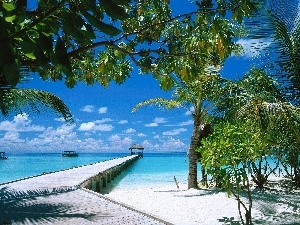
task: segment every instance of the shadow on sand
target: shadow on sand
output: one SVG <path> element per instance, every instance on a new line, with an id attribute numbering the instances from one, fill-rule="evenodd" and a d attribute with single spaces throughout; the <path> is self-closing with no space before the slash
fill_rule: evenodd
<path id="1" fill-rule="evenodd" d="M 38 224 L 56 222 L 62 218 L 83 218 L 87 219 L 94 216 L 94 214 L 87 214 L 73 213 L 77 210 L 73 210 L 71 205 L 65 204 L 56 204 L 55 202 L 51 203 L 45 201 L 43 202 L 43 198 L 52 195 L 57 195 L 74 191 L 74 188 L 62 188 L 50 190 L 46 189 L 42 190 L 38 190 L 23 192 L 19 192 L 11 191 L 4 187 L 5 188 L 0 189 L 0 224 L 13 224 L 17 223 L 24 224 Z"/>
<path id="2" fill-rule="evenodd" d="M 285 180 L 269 182 L 264 190 L 256 189 L 252 190 L 253 209 L 253 213 L 254 211 L 258 212 L 254 214 L 252 220 L 253 224 L 266 225 L 300 225 L 300 190 L 295 188 L 289 181 Z M 241 223 L 233 218 L 225 217 L 217 220 L 226 225 L 237 225 Z M 246 194 L 242 193 L 243 198 L 245 202 L 247 202 L 246 197 L 245 199 Z M 239 220 L 239 218 L 236 219 Z"/>

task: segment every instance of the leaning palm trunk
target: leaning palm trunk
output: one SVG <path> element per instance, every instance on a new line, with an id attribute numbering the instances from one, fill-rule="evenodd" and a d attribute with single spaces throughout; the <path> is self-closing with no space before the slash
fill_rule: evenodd
<path id="1" fill-rule="evenodd" d="M 196 150 L 199 146 L 199 130 L 200 122 L 196 120 L 195 119 L 194 124 L 193 131 L 191 139 L 191 141 L 189 149 L 189 165 L 188 184 L 188 189 L 192 188 L 196 188 L 198 187 L 197 180 L 197 164 L 198 158 L 196 152 Z"/>

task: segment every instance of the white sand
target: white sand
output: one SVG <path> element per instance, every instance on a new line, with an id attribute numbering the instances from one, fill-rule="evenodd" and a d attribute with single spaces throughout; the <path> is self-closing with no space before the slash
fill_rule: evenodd
<path id="1" fill-rule="evenodd" d="M 168 222 L 180 225 L 188 225 L 199 224 L 203 225 L 224 224 L 224 222 L 217 221 L 219 219 L 229 218 L 233 217 L 234 221 L 238 221 L 239 217 L 237 207 L 237 203 L 233 198 L 228 198 L 226 193 L 213 190 L 198 190 L 192 189 L 188 190 L 185 186 L 178 190 L 175 185 L 171 186 L 139 189 L 116 189 L 107 195 L 116 200 L 131 206 L 135 208 L 168 221 Z"/>
<path id="2" fill-rule="evenodd" d="M 192 225 L 239 224 L 235 221 L 240 221 L 237 205 L 237 201 L 233 198 L 229 198 L 225 192 L 221 192 L 217 190 L 207 190 L 203 189 L 197 190 L 193 189 L 187 190 L 187 184 L 181 184 L 179 191 L 174 183 L 174 185 L 159 187 L 156 186 L 144 188 L 139 187 L 133 188 L 116 188 L 107 195 L 111 198 L 145 212 L 158 217 L 176 225 Z M 286 196 L 281 193 L 274 193 L 270 195 L 265 195 L 261 197 L 259 192 L 253 192 L 253 210 L 252 214 L 255 224 L 278 224 L 284 224 L 288 221 L 292 224 L 300 224 L 300 194 L 296 192 L 291 195 Z"/>

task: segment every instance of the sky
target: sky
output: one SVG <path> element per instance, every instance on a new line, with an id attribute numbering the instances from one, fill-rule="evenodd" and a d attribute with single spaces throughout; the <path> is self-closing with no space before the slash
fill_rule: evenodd
<path id="1" fill-rule="evenodd" d="M 140 144 L 145 148 L 144 152 L 187 152 L 189 147 L 193 124 L 192 117 L 188 111 L 180 108 L 166 111 L 155 107 L 144 107 L 133 113 L 132 108 L 137 104 L 147 99 L 161 97 L 169 99 L 173 93 L 161 90 L 157 81 L 150 75 L 140 75 L 136 67 L 130 77 L 125 83 L 120 85 L 112 84 L 106 89 L 98 84 L 88 86 L 83 83 L 79 83 L 72 89 L 66 88 L 65 84 L 59 81 L 53 82 L 43 81 L 36 75 L 22 87 L 40 89 L 51 92 L 61 98 L 71 110 L 75 120 L 75 124 L 67 124 L 54 113 L 44 112 L 40 114 L 25 113 L 6 117 L 0 116 L 0 141 L 1 151 L 8 153 L 34 152 L 39 153 L 58 153 L 64 150 L 74 150 L 80 153 L 95 153 L 101 152 L 118 153 L 129 152 L 129 147 L 136 143 Z M 249 43 L 245 40 L 239 40 L 245 47 L 245 54 L 241 57 L 230 57 L 223 67 L 222 75 L 232 78 L 241 77 L 246 70 L 250 68 L 249 59 L 254 54 L 249 48 Z"/>
<path id="2" fill-rule="evenodd" d="M 75 119 L 75 124 L 67 124 L 53 112 L 49 111 L 38 114 L 26 113 L 5 117 L 1 116 L 0 129 L 0 145 L 2 150 L 8 153 L 35 152 L 43 153 L 54 152 L 60 152 L 64 150 L 74 150 L 81 153 L 100 152 L 118 153 L 123 152 L 129 152 L 129 147 L 138 142 L 145 148 L 145 152 L 184 152 L 188 151 L 193 125 L 192 117 L 188 111 L 180 108 L 171 110 L 163 110 L 157 107 L 146 106 L 133 113 L 132 108 L 138 103 L 148 99 L 160 97 L 170 99 L 172 92 L 167 92 L 160 89 L 157 81 L 150 75 L 140 75 L 136 69 L 131 77 L 125 83 L 120 85 L 112 84 L 106 89 L 98 84 L 91 86 L 80 83 L 72 89 L 67 88 L 63 82 L 48 82 L 42 81 L 36 76 L 24 87 L 40 89 L 51 92 L 61 98 L 70 109 Z M 241 70 L 246 70 L 247 66 L 241 58 L 237 59 L 233 57 L 224 65 L 224 73 L 233 77 L 242 76 Z"/>

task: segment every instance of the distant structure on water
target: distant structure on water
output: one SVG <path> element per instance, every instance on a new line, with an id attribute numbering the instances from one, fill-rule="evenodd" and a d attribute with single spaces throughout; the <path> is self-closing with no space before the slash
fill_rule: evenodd
<path id="1" fill-rule="evenodd" d="M 74 151 L 63 151 L 62 156 L 65 157 L 78 157 L 78 153 L 77 153 Z"/>
<path id="2" fill-rule="evenodd" d="M 130 152 L 131 155 L 135 155 L 136 154 L 141 158 L 143 158 L 143 153 L 144 147 L 142 145 L 138 144 L 135 144 L 133 145 L 129 148 Z"/>
<path id="3" fill-rule="evenodd" d="M 5 152 L 0 152 L 0 159 L 9 159 L 5 156 Z"/>

